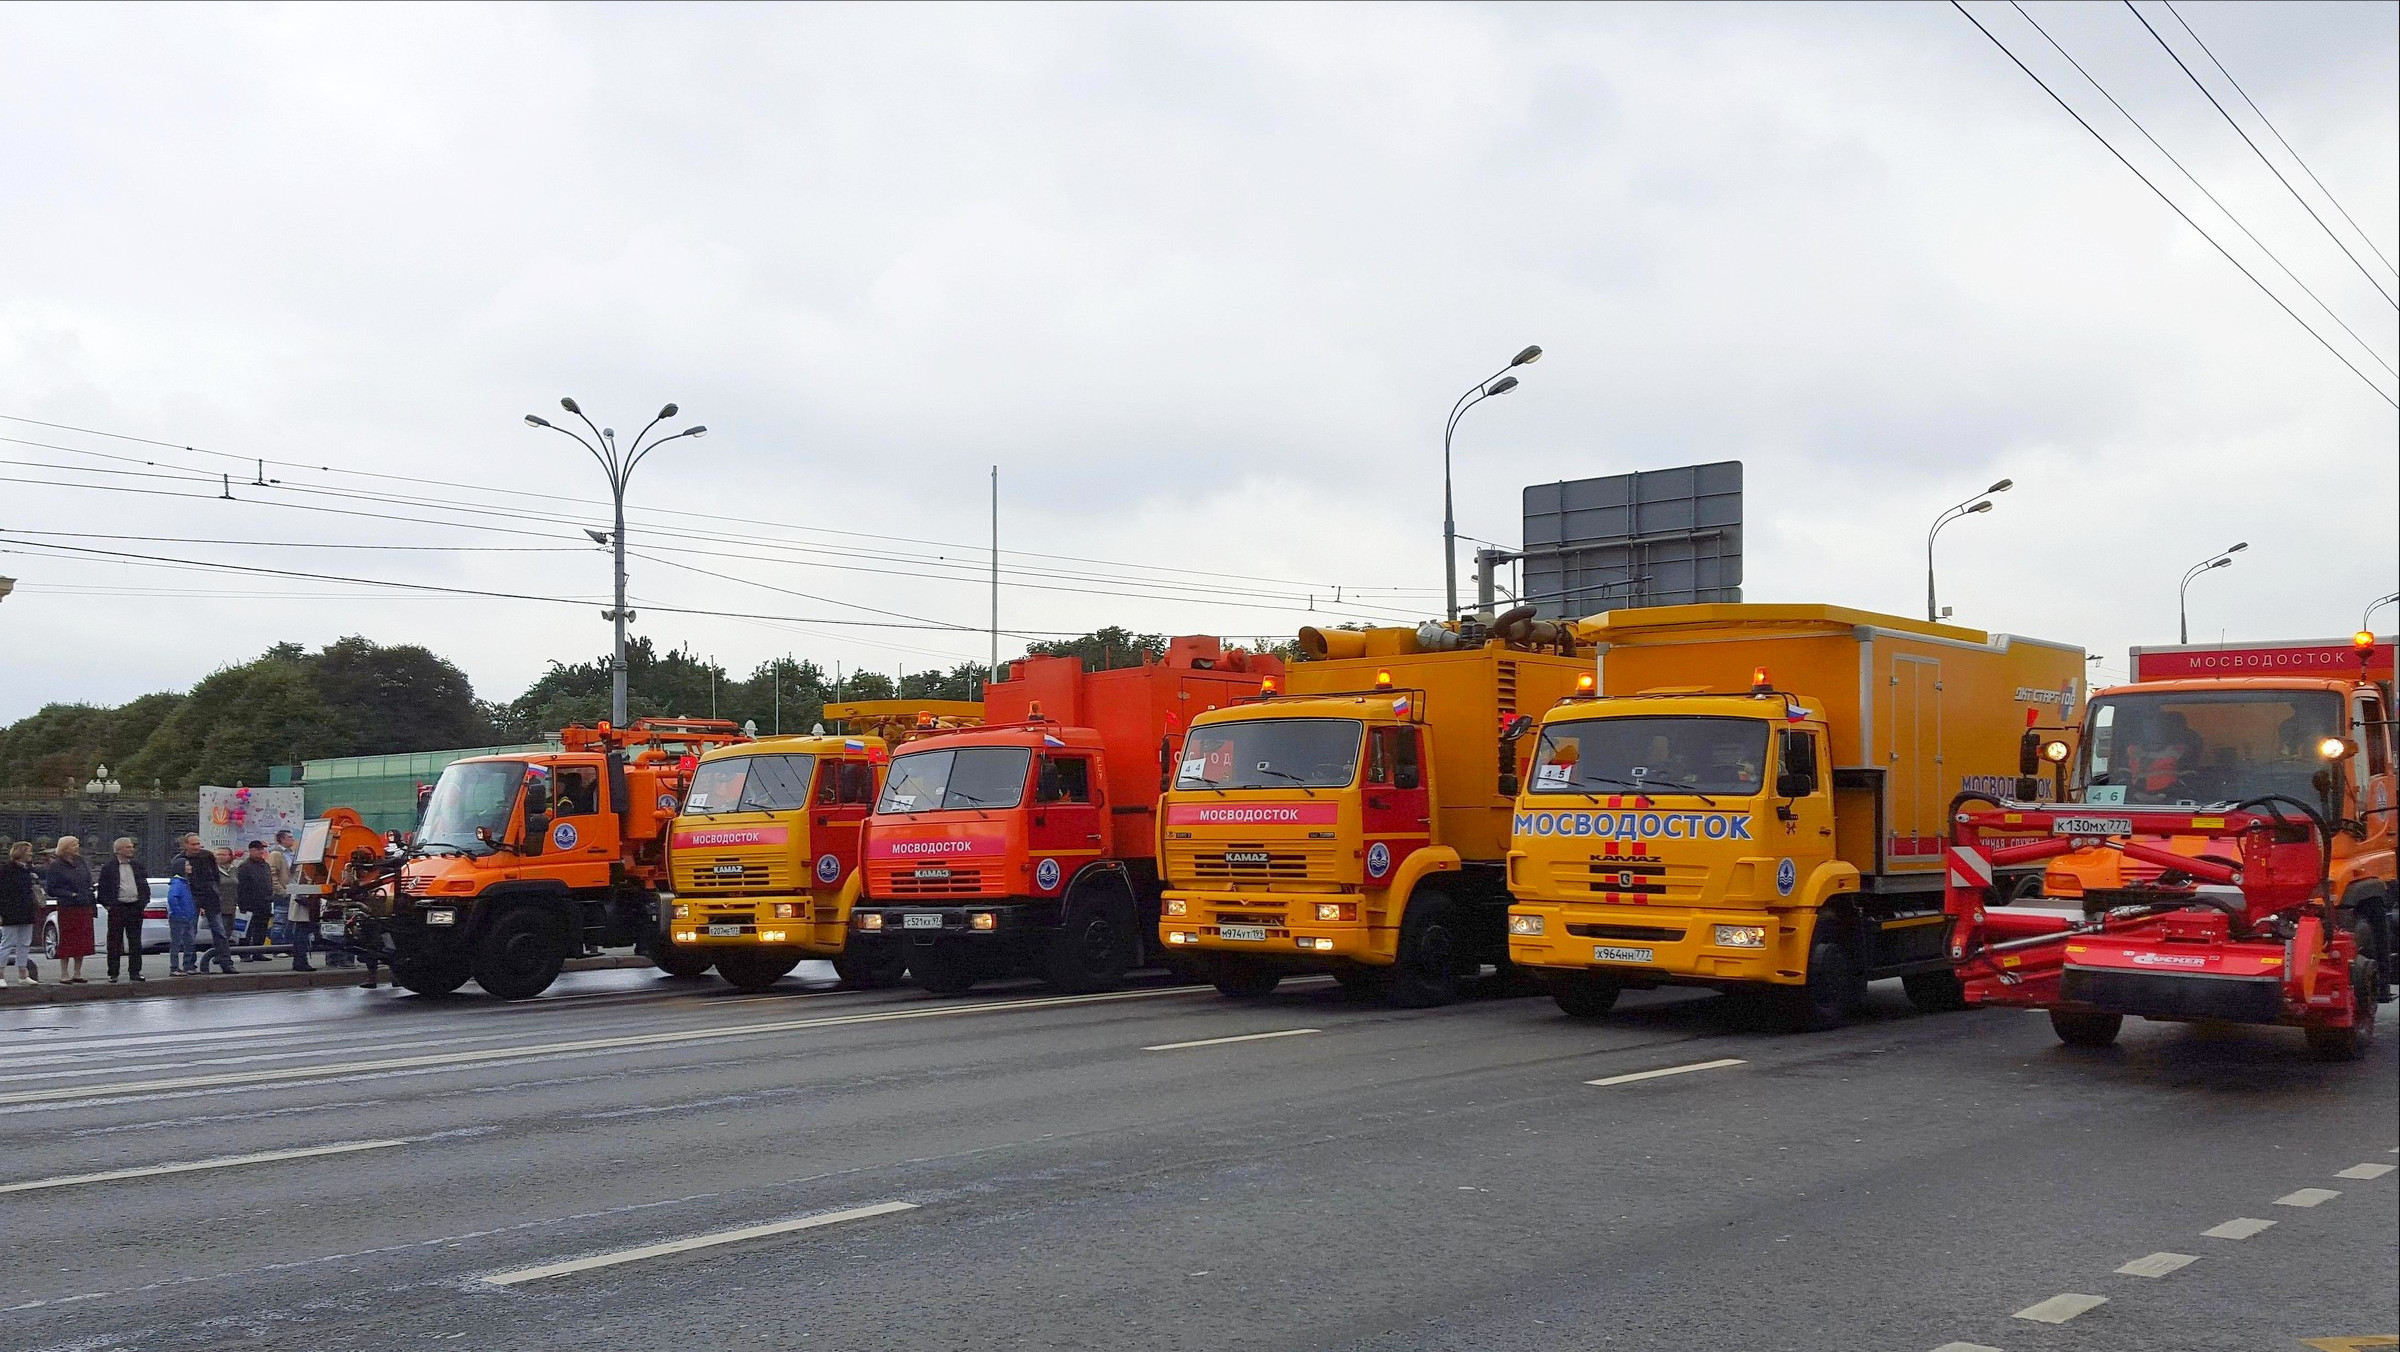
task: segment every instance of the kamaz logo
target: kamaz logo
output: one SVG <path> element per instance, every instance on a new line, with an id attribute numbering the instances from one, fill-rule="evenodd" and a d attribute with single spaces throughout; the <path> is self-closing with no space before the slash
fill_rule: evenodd
<path id="1" fill-rule="evenodd" d="M 1712 840 L 1753 841 L 1751 818 L 1741 814 L 1697 812 L 1561 812 L 1514 813 L 1511 832 L 1519 836 L 1611 837 L 1619 839 Z"/>

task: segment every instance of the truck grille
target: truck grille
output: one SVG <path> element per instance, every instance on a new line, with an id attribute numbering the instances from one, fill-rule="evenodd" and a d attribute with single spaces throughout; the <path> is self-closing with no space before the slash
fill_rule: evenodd
<path id="1" fill-rule="evenodd" d="M 788 885 L 787 870 L 783 861 L 774 859 L 727 857 L 690 859 L 678 857 L 675 870 L 678 890 L 689 893 L 780 890 Z"/>
<path id="2" fill-rule="evenodd" d="M 1685 931 L 1677 928 L 1604 924 L 1571 924 L 1566 927 L 1570 934 L 1586 938 L 1648 941 L 1666 943 L 1680 942 L 1685 936 Z"/>
<path id="3" fill-rule="evenodd" d="M 1605 896 L 1634 903 L 1696 902 L 1701 899 L 1708 873 L 1707 866 L 1663 864 L 1630 858 L 1595 856 L 1583 860 L 1556 860 L 1549 865 L 1550 880 L 1558 896 Z"/>
<path id="4" fill-rule="evenodd" d="M 1338 842 L 1266 841 L 1230 841 L 1180 842 L 1170 846 L 1167 861 L 1168 876 L 1180 882 L 1207 882 L 1338 881 Z"/>
<path id="5" fill-rule="evenodd" d="M 404 873 L 399 883 L 402 894 L 414 897 L 419 897 L 429 894 L 431 880 L 427 877 Z"/>
<path id="6" fill-rule="evenodd" d="M 997 893 L 997 876 L 980 867 L 952 865 L 946 868 L 946 877 L 918 877 L 918 867 L 910 865 L 879 865 L 871 872 L 871 894 L 878 898 L 950 896 L 977 896 Z"/>

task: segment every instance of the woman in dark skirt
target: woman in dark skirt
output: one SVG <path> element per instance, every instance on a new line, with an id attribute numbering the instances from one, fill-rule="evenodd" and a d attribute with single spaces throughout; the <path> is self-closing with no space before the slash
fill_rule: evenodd
<path id="1" fill-rule="evenodd" d="M 90 872 L 80 857 L 80 842 L 76 836 L 61 836 L 44 874 L 43 885 L 57 907 L 58 955 L 65 966 L 64 981 L 73 984 L 83 984 L 82 962 L 95 951 L 94 922 L 97 905 Z"/>

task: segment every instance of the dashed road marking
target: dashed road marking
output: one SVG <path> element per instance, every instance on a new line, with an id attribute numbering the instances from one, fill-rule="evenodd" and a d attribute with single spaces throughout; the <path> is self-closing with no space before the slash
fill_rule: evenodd
<path id="1" fill-rule="evenodd" d="M 1736 1066 L 1746 1064 L 1743 1059 L 1727 1058 L 1620 1075 L 1585 1081 L 1588 1085 L 1604 1087 L 1700 1071 Z"/>
<path id="2" fill-rule="evenodd" d="M 819 1214 L 781 1222 L 712 1233 L 539 1266 L 487 1275 L 479 1280 L 491 1285 L 508 1286 L 616 1265 L 917 1209 L 916 1203 L 889 1201 L 839 1211 Z"/>
<path id="3" fill-rule="evenodd" d="M 2064 1324 L 2108 1301 L 2106 1297 L 2075 1293 L 2061 1293 L 2015 1313 L 2014 1318 L 2055 1325 Z"/>
<path id="4" fill-rule="evenodd" d="M 2334 1176 L 2345 1179 L 2362 1180 L 2377 1178 L 2393 1172 L 2396 1166 L 2377 1163 L 2363 1163 L 2337 1172 Z"/>
<path id="5" fill-rule="evenodd" d="M 2302 1188 L 2277 1199 L 2275 1205 L 2305 1208 L 2314 1207 L 2339 1197 L 2341 1193 L 2337 1190 L 2318 1188 Z"/>
<path id="6" fill-rule="evenodd" d="M 1145 1046 L 1143 1050 L 1152 1052 L 1193 1048 L 1284 1038 L 1319 1033 L 1323 1030 L 1312 1028 L 1300 1028 Z"/>
<path id="7" fill-rule="evenodd" d="M 2161 1251 L 2129 1262 L 2114 1270 L 2118 1274 L 2149 1278 L 2161 1278 L 2197 1261 L 2198 1256 Z"/>
<path id="8" fill-rule="evenodd" d="M 2235 1218 L 2201 1232 L 2204 1237 L 2232 1240 L 2246 1239 L 2275 1226 L 2276 1221 L 2252 1218 Z"/>
<path id="9" fill-rule="evenodd" d="M 1953 1341 L 1932 1349 L 1932 1352 L 2001 1352 L 2001 1350 L 1984 1345 L 1957 1341 Z"/>
<path id="10" fill-rule="evenodd" d="M 405 1139 L 386 1139 L 298 1148 L 55 1177 L 0 1185 L 0 1194 L 24 1192 L 144 1177 L 185 1173 L 227 1167 L 283 1161 L 395 1147 L 411 1143 Z"/>

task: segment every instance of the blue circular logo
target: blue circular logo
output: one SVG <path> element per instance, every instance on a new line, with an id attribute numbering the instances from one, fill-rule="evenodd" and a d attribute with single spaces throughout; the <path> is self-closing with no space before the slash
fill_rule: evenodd
<path id="1" fill-rule="evenodd" d="M 842 870 L 840 861 L 835 854 L 827 853 L 818 858 L 815 867 L 816 878 L 822 883 L 831 884 L 836 882 L 841 878 Z"/>
<path id="2" fill-rule="evenodd" d="M 675 795 L 670 793 L 661 793 L 657 799 L 657 808 L 671 812 L 678 810 L 678 801 Z"/>
<path id="3" fill-rule="evenodd" d="M 1777 872 L 1776 879 L 1779 894 L 1789 896 L 1796 883 L 1796 867 L 1793 860 L 1786 858 L 1780 862 Z"/>
<path id="4" fill-rule="evenodd" d="M 1049 890 L 1054 888 L 1059 884 L 1061 873 L 1060 865 L 1055 859 L 1045 858 L 1040 861 L 1035 872 L 1035 879 L 1040 889 Z"/>
<path id="5" fill-rule="evenodd" d="M 1378 841 L 1371 845 L 1366 856 L 1366 870 L 1371 877 L 1380 879 L 1388 872 L 1391 864 L 1391 855 L 1388 846 L 1383 842 Z"/>
<path id="6" fill-rule="evenodd" d="M 555 848 L 562 850 L 574 848 L 579 841 L 579 833 L 572 822 L 560 822 L 552 830 L 552 841 Z"/>

